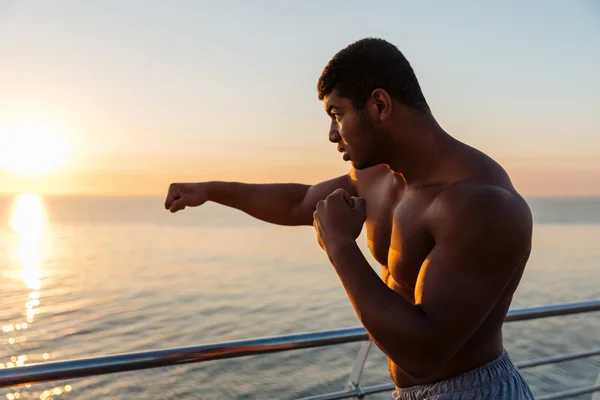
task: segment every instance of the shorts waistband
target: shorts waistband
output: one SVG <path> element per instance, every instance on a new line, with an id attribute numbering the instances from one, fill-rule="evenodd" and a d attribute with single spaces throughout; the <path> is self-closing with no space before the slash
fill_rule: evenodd
<path id="1" fill-rule="evenodd" d="M 405 388 L 396 388 L 396 395 L 403 400 L 421 399 L 425 396 L 433 396 L 443 394 L 462 392 L 466 390 L 471 390 L 483 387 L 505 379 L 518 371 L 505 348 L 499 357 L 473 370 L 465 372 L 451 378 L 431 384 L 417 385 Z"/>

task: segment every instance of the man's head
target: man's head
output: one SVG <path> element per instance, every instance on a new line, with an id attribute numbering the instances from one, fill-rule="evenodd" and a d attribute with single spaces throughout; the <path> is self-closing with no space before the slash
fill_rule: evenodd
<path id="1" fill-rule="evenodd" d="M 387 134 L 392 126 L 390 122 L 392 114 L 400 110 L 417 114 L 427 114 L 429 109 L 412 68 L 401 52 L 393 44 L 381 39 L 366 38 L 353 43 L 336 54 L 325 68 L 318 82 L 318 95 L 320 100 L 324 100 L 326 110 L 332 118 L 329 136 L 331 141 L 337 143 L 340 150 L 345 150 L 344 160 L 352 160 L 355 168 L 362 169 L 385 162 L 386 152 L 385 146 Z"/>

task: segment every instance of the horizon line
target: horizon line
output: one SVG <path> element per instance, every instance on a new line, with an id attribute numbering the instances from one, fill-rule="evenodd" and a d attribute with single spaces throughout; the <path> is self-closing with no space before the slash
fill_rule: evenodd
<path id="1" fill-rule="evenodd" d="M 158 193 L 142 193 L 138 194 L 132 193 L 93 193 L 39 193 L 32 191 L 24 191 L 22 192 L 0 192 L 0 198 L 8 198 L 15 197 L 26 194 L 34 194 L 44 198 L 149 198 L 166 197 L 167 193 L 162 194 Z M 547 194 L 529 194 L 519 193 L 524 199 L 600 199 L 600 194 L 583 194 L 567 195 L 563 194 L 559 195 Z"/>

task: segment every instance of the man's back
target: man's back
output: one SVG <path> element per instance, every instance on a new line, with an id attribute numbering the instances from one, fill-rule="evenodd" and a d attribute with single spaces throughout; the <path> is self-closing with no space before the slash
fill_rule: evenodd
<path id="1" fill-rule="evenodd" d="M 478 207 L 477 198 L 495 197 L 516 209 L 519 219 L 514 226 L 531 232 L 531 216 L 525 201 L 516 193 L 503 169 L 486 156 L 462 144 L 458 155 L 446 165 L 439 177 L 433 177 L 431 183 L 415 187 L 407 186 L 401 176 L 393 173 L 387 166 L 382 165 L 359 171 L 351 171 L 357 195 L 366 200 L 367 208 L 365 226 L 370 253 L 382 267 L 382 278 L 387 286 L 415 305 L 419 305 L 428 294 L 418 290 L 428 268 L 428 259 L 436 245 L 434 232 L 442 230 L 449 224 L 469 224 L 468 220 L 461 220 L 461 213 L 467 203 L 471 207 Z M 433 375 L 421 380 L 406 374 L 390 360 L 391 373 L 397 386 L 404 387 L 438 381 L 478 367 L 498 357 L 503 351 L 501 328 L 513 294 L 520 280 L 529 252 L 527 256 L 519 260 L 517 265 L 506 265 L 506 269 L 515 269 L 514 274 L 491 311 L 450 360 Z M 496 234 L 507 238 L 515 232 L 500 229 Z M 486 259 L 482 258 L 479 268 L 487 269 Z M 486 214 L 485 204 L 481 204 L 481 216 Z M 530 247 L 530 233 L 529 240 L 522 245 Z M 455 274 L 468 273 L 457 269 Z M 476 279 L 469 284 L 478 285 Z"/>

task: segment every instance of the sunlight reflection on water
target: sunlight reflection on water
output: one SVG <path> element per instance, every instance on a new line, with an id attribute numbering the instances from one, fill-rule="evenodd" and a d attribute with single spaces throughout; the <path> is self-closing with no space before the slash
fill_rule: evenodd
<path id="1" fill-rule="evenodd" d="M 21 344 L 27 341 L 27 336 L 20 332 L 29 328 L 34 322 L 34 318 L 41 303 L 42 275 L 42 239 L 47 221 L 47 217 L 42 200 L 39 195 L 30 193 L 19 195 L 14 202 L 9 225 L 11 229 L 19 235 L 19 245 L 16 253 L 21 265 L 21 274 L 23 283 L 29 290 L 25 304 L 24 316 L 27 320 L 2 325 L 2 332 L 10 335 L 7 341 L 17 351 L 21 348 Z M 29 384 L 23 388 L 6 394 L 6 398 L 10 400 L 15 399 L 39 398 L 41 400 L 48 400 L 72 391 L 72 385 L 57 386 L 38 392 L 27 391 Z M 25 365 L 31 357 L 36 361 L 49 360 L 48 352 L 30 357 L 26 354 L 16 354 L 9 357 L 6 362 L 0 363 L 0 368 L 10 368 Z"/>

